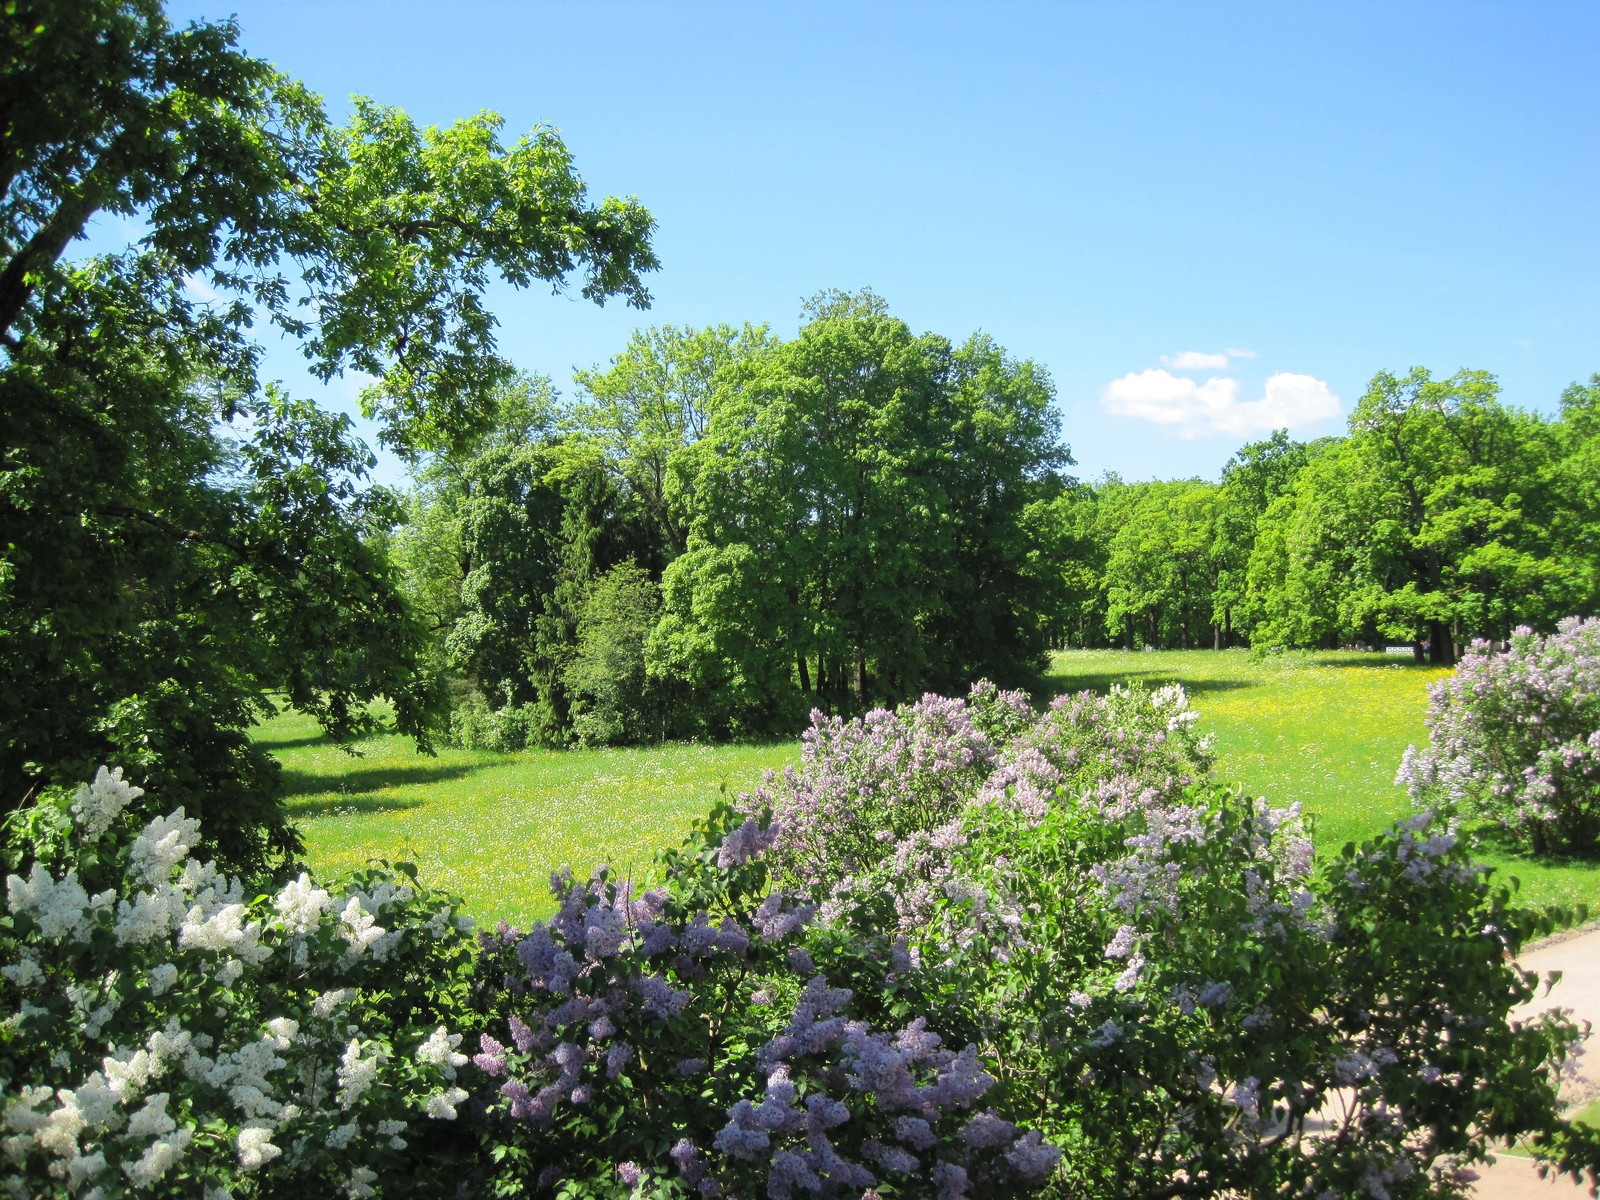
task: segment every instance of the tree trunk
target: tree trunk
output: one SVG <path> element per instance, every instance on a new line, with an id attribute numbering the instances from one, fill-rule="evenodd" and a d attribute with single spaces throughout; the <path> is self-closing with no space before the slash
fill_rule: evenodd
<path id="1" fill-rule="evenodd" d="M 1214 651 L 1221 651 L 1223 648 L 1223 626 L 1219 623 L 1213 623 L 1213 647 Z"/>
<path id="2" fill-rule="evenodd" d="M 811 689 L 807 659 L 803 652 L 797 652 L 796 659 L 798 670 L 799 687 L 802 693 L 809 693 Z"/>
<path id="3" fill-rule="evenodd" d="M 1443 621 L 1429 620 L 1430 661 L 1435 666 L 1450 666 L 1454 664 L 1453 645 L 1450 630 Z"/>

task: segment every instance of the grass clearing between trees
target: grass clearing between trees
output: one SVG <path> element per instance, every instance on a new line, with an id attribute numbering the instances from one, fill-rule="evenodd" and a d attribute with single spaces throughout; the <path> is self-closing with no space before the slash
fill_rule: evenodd
<path id="1" fill-rule="evenodd" d="M 604 861 L 619 876 L 644 871 L 656 849 L 676 842 L 709 807 L 721 784 L 734 793 L 757 783 L 763 770 L 798 761 L 799 741 L 728 745 L 673 744 L 644 748 L 506 753 L 441 750 L 437 758 L 418 756 L 407 738 L 385 734 L 363 739 L 354 758 L 322 736 L 309 717 L 289 711 L 260 726 L 256 736 L 284 762 L 291 815 L 304 834 L 309 861 L 322 873 L 352 870 L 375 857 L 414 860 L 429 883 L 463 896 L 469 912 L 482 921 L 521 920 L 550 911 L 548 875 L 566 862 L 581 873 Z M 1052 691 L 1105 690 L 1117 681 L 1182 682 L 1217 742 L 1219 775 L 1281 806 L 1298 799 L 1317 822 L 1317 844 L 1324 852 L 1372 835 L 1410 808 L 1393 775 L 1406 745 L 1425 742 L 1426 686 L 1449 672 L 1373 654 L 1313 654 L 1254 660 L 1244 651 L 1075 651 L 1056 654 L 1047 681 Z M 1541 860 L 1491 845 L 1480 850 L 1480 859 L 1521 880 L 1526 902 L 1600 905 L 1600 861 L 1572 863 Z"/>

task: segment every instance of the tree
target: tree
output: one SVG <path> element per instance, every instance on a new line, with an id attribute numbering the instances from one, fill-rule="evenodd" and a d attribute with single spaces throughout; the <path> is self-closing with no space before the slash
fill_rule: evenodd
<path id="1" fill-rule="evenodd" d="M 658 528 L 661 566 L 684 551 L 693 510 L 691 482 L 673 470 L 674 456 L 704 435 L 717 376 L 728 365 L 774 343 L 765 326 L 744 325 L 740 330 L 725 324 L 694 331 L 668 326 L 635 331 L 626 347 L 605 370 L 578 371 L 573 378 L 582 397 L 572 417 L 576 428 L 595 442 L 601 461 L 640 502 Z"/>
<path id="2" fill-rule="evenodd" d="M 1256 616 L 1248 586 L 1248 565 L 1255 542 L 1258 522 L 1274 499 L 1286 492 L 1312 453 L 1306 445 L 1289 439 L 1286 429 L 1279 429 L 1267 440 L 1245 444 L 1225 465 L 1222 476 L 1222 492 L 1219 497 L 1212 554 L 1217 569 L 1213 621 L 1217 629 L 1217 647 L 1248 631 Z"/>
<path id="3" fill-rule="evenodd" d="M 248 866 L 295 845 L 275 800 L 272 765 L 244 736 L 267 688 L 282 688 L 340 735 L 356 729 L 367 699 L 387 694 L 401 727 L 425 739 L 434 703 L 418 675 L 423 643 L 380 548 L 393 503 L 361 486 L 371 460 L 343 422 L 258 383 L 251 323 L 266 322 L 299 339 L 313 370 L 325 379 L 351 368 L 375 377 L 361 398 L 388 442 L 407 455 L 462 442 L 489 422 L 511 366 L 499 355 L 482 292 L 494 273 L 519 286 L 583 275 L 583 295 L 648 303 L 640 274 L 653 268 L 650 215 L 633 199 L 589 204 L 560 137 L 544 128 L 507 148 L 490 113 L 441 129 L 420 130 L 401 112 L 358 99 L 351 122 L 336 128 L 306 89 L 241 51 L 231 21 L 173 28 L 156 0 L 95 0 L 69 5 L 19 0 L 0 32 L 0 67 L 8 85 L 0 110 L 0 348 L 0 666 L 9 681 L 0 709 L 0 802 L 13 809 L 43 780 L 111 756 L 163 775 L 163 796 L 203 815 L 208 836 L 229 863 Z M 149 232 L 123 253 L 74 263 L 65 252 L 98 212 L 137 218 Z M 201 303 L 196 287 L 224 298 Z"/>
<path id="4" fill-rule="evenodd" d="M 989 340 L 977 337 L 958 349 L 936 334 L 917 336 L 875 294 L 822 293 L 807 306 L 808 321 L 796 340 L 753 353 L 720 374 L 705 436 L 678 459 L 695 492 L 696 514 L 684 553 L 663 575 L 665 614 L 653 646 L 658 671 L 736 699 L 735 727 L 793 727 L 809 704 L 852 710 L 983 673 L 1022 683 L 1037 669 L 1041 646 L 1020 518 L 1039 476 L 1063 460 L 1047 377 L 1035 364 L 1014 362 Z"/>

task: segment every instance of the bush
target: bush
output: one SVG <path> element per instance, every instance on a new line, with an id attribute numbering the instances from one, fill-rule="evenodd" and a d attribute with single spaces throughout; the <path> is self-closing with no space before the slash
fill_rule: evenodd
<path id="1" fill-rule="evenodd" d="M 1487 642 L 1474 642 L 1452 678 L 1432 685 L 1427 723 L 1431 740 L 1425 752 L 1408 748 L 1397 777 L 1418 804 L 1449 804 L 1496 823 L 1520 844 L 1536 852 L 1595 853 L 1600 844 L 1600 620 L 1569 618 L 1549 637 L 1519 627 L 1505 653 L 1496 653 Z"/>
<path id="2" fill-rule="evenodd" d="M 125 809 L 142 791 L 103 767 L 91 785 L 47 797 L 32 811 L 28 868 L 7 878 L 7 911 L 0 923 L 0 993 L 11 1016 L 0 1027 L 0 1092 L 9 1097 L 0 1116 L 11 1195 L 117 1197 L 131 1190 L 214 1197 L 288 1194 L 370 1196 L 384 1177 L 392 1194 L 436 1195 L 450 1189 L 449 1136 L 437 1132 L 467 1097 L 457 1081 L 459 1035 L 441 1023 L 462 1009 L 472 945 L 449 901 L 418 887 L 408 867 L 361 872 L 343 890 L 327 892 L 305 874 L 262 895 L 189 856 L 199 828 L 181 809 L 142 825 Z"/>
<path id="3" fill-rule="evenodd" d="M 544 706 L 536 702 L 491 709 L 481 693 L 473 691 L 461 699 L 451 713 L 447 743 L 455 748 L 510 753 L 536 746 L 559 746 L 563 740 L 553 729 L 549 715 Z"/>
<path id="4" fill-rule="evenodd" d="M 1596 1142 L 1559 1119 L 1558 1080 L 1580 1032 L 1557 1013 L 1512 1025 L 1511 1011 L 1536 995 L 1536 982 L 1507 958 L 1555 919 L 1522 911 L 1468 859 L 1445 820 L 1427 812 L 1314 870 L 1311 837 L 1294 809 L 1275 810 L 1211 780 L 1209 747 L 1180 688 L 1066 697 L 990 742 L 955 702 L 929 698 L 914 708 L 814 727 L 804 764 L 765 789 L 779 820 L 808 832 L 783 869 L 815 880 L 829 937 L 876 950 L 895 967 L 887 984 L 838 961 L 830 976 L 857 989 L 864 1019 L 914 1011 L 955 1044 L 972 1043 L 997 1082 L 993 1104 L 1065 1152 L 1051 1186 L 1064 1195 L 1183 1194 L 1459 1196 L 1497 1139 L 1530 1134 L 1570 1171 L 1600 1163 Z"/>
<path id="5" fill-rule="evenodd" d="M 489 1095 L 485 1161 L 497 1163 L 491 1188 L 499 1195 L 560 1191 L 566 1196 L 858 1196 L 876 1185 L 901 1196 L 1004 1196 L 1035 1190 L 1052 1173 L 1060 1153 L 981 1104 L 995 1082 L 971 1046 L 954 1053 L 918 1018 L 877 1029 L 863 1018 L 857 992 L 833 986 L 802 943 L 815 910 L 803 899 L 769 887 L 765 854 L 777 830 L 721 805 L 682 849 L 665 855 L 665 883 L 637 895 L 600 872 L 585 884 L 563 874 L 552 881 L 561 911 L 524 935 L 506 927 L 483 940 L 480 1003 L 503 1023 L 483 1038 L 475 1063 L 500 1082 Z M 884 988 L 893 968 L 836 939 L 830 958 Z"/>

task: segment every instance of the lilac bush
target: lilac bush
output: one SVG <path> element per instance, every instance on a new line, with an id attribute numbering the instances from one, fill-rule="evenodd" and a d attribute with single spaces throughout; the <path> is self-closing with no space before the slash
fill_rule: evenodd
<path id="1" fill-rule="evenodd" d="M 591 1195 L 690 1195 L 735 1197 L 860 1196 L 876 1188 L 901 1196 L 1001 1196 L 1033 1191 L 1050 1177 L 1061 1155 L 1035 1132 L 1023 1131 L 986 1105 L 995 1080 L 972 1046 L 955 1051 L 920 1018 L 880 1027 L 862 1017 L 856 991 L 833 985 L 805 946 L 817 912 L 805 898 L 771 886 L 765 860 L 778 831 L 767 823 L 720 807 L 684 848 L 666 855 L 664 884 L 638 893 L 599 872 L 585 883 L 563 874 L 552 880 L 560 911 L 525 933 L 506 927 L 484 938 L 479 1003 L 504 1024 L 483 1034 L 474 1063 L 495 1081 L 484 1098 L 499 1163 L 495 1188 Z M 886 966 L 858 953 L 853 969 L 882 981 Z M 835 940 L 832 959 L 852 950 Z"/>
<path id="2" fill-rule="evenodd" d="M 104 768 L 74 795 L 49 795 L 33 810 L 27 868 L 9 874 L 0 926 L 0 996 L 0 1145 L 9 1195 L 110 1198 L 133 1194 L 373 1196 L 384 1178 L 407 1179 L 424 1194 L 441 1178 L 438 1127 L 454 1121 L 463 1102 L 461 1032 L 452 1032 L 473 945 L 448 900 L 429 894 L 404 873 L 364 871 L 342 889 L 323 889 L 306 873 L 262 894 L 189 855 L 200 829 L 181 809 L 141 824 L 126 809 L 142 790 Z"/>
<path id="3" fill-rule="evenodd" d="M 1576 1172 L 1600 1163 L 1594 1138 L 1560 1120 L 1557 1085 L 1579 1031 L 1559 1014 L 1512 1024 L 1511 1009 L 1533 997 L 1536 983 L 1506 958 L 1553 919 L 1522 912 L 1469 861 L 1447 819 L 1428 812 L 1318 868 L 1309 831 L 1294 805 L 1281 810 L 1213 782 L 1210 748 L 1180 687 L 1148 692 L 1134 687 L 1061 698 L 994 737 L 947 702 L 829 726 L 801 767 L 758 798 L 807 830 L 805 858 L 776 861 L 820 903 L 807 939 L 871 948 L 889 968 L 876 976 L 834 967 L 874 1018 L 914 1010 L 955 1043 L 971 1043 L 994 1080 L 996 1104 L 1065 1151 L 1050 1186 L 1070 1195 L 1461 1196 L 1497 1138 L 1531 1134 L 1563 1168 Z M 906 725 L 933 711 L 953 744 L 924 750 L 921 761 L 987 763 L 989 773 L 974 788 L 969 770 L 931 806 L 913 773 L 893 771 Z M 892 793 L 888 803 L 819 804 L 867 777 Z"/>
<path id="4" fill-rule="evenodd" d="M 1496 652 L 1487 642 L 1475 642 L 1452 677 L 1431 686 L 1427 723 L 1431 740 L 1424 751 L 1408 748 L 1396 779 L 1419 805 L 1447 804 L 1498 823 L 1519 843 L 1536 852 L 1594 853 L 1600 846 L 1600 620 L 1568 618 L 1549 637 L 1519 627 L 1505 652 Z"/>

